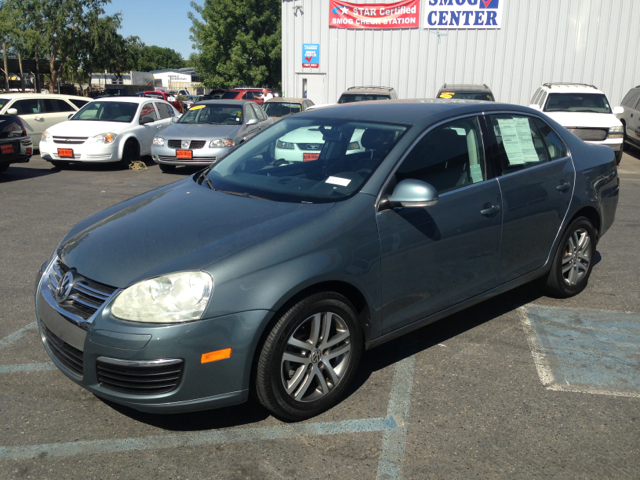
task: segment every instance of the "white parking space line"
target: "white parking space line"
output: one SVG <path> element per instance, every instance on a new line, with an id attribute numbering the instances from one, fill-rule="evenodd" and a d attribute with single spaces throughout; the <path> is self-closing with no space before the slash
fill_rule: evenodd
<path id="1" fill-rule="evenodd" d="M 404 457 L 410 398 L 412 387 L 415 361 L 414 357 L 409 357 L 397 363 L 394 375 L 390 399 L 387 412 L 387 418 L 394 419 L 398 428 L 385 431 L 382 446 L 382 454 L 378 465 L 377 480 L 398 479 L 402 477 L 402 464 Z"/>
<path id="2" fill-rule="evenodd" d="M 0 365 L 0 374 L 4 373 L 25 372 L 46 371 L 53 370 L 57 370 L 57 367 L 51 362 L 44 363 L 23 364 L 15 365 Z"/>
<path id="3" fill-rule="evenodd" d="M 37 324 L 35 321 L 31 323 L 13 333 L 2 339 L 0 339 L 0 349 L 5 347 L 24 337 L 24 336 L 28 331 L 37 329 Z"/>
<path id="4" fill-rule="evenodd" d="M 329 435 L 383 431 L 397 428 L 394 421 L 388 418 L 375 418 L 363 420 L 351 420 L 334 422 L 285 425 L 275 427 L 253 428 L 243 428 L 182 434 L 176 434 L 134 438 L 74 442 L 34 445 L 0 447 L 0 460 L 17 460 L 33 458 L 42 455 L 57 457 L 69 457 L 79 455 L 101 454 L 121 452 L 211 445 L 266 440 L 278 440 Z"/>

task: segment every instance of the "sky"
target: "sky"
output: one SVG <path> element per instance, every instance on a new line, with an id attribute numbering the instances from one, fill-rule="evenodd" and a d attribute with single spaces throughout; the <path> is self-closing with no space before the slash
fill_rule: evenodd
<path id="1" fill-rule="evenodd" d="M 122 13 L 122 27 L 118 32 L 124 36 L 138 36 L 142 42 L 149 46 L 154 45 L 167 48 L 171 48 L 180 53 L 186 61 L 192 52 L 192 43 L 189 37 L 192 23 L 186 14 L 192 10 L 189 0 L 112 0 L 105 8 L 105 13 L 110 16 L 118 12 Z M 203 0 L 197 0 L 196 3 L 203 4 Z"/>

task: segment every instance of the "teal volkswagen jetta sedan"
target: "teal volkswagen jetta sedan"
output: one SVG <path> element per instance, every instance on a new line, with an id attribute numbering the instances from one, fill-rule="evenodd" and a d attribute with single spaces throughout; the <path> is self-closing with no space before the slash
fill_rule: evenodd
<path id="1" fill-rule="evenodd" d="M 587 144 L 538 111 L 512 105 L 450 100 L 415 100 L 361 103 L 307 112 L 282 121 L 238 146 L 222 160 L 195 175 L 113 206 L 80 222 L 62 240 L 37 277 L 36 310 L 42 341 L 53 362 L 72 380 L 102 398 L 145 411 L 169 413 L 213 408 L 245 402 L 252 390 L 263 405 L 278 417 L 297 421 L 317 414 L 337 403 L 353 379 L 363 351 L 534 279 L 549 294 L 566 298 L 584 290 L 595 260 L 597 242 L 613 223 L 618 199 L 619 182 L 612 149 Z M 276 143 L 295 130 L 323 138 L 317 154 L 299 163 L 276 157 Z M 361 151 L 346 154 L 356 138 Z"/>

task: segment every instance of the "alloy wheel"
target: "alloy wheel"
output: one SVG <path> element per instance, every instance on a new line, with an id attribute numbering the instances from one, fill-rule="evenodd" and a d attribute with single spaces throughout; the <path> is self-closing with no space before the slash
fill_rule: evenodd
<path id="1" fill-rule="evenodd" d="M 591 239 L 588 232 L 583 228 L 579 228 L 570 236 L 565 246 L 562 261 L 562 275 L 566 284 L 574 286 L 581 282 L 589 270 L 591 259 Z"/>

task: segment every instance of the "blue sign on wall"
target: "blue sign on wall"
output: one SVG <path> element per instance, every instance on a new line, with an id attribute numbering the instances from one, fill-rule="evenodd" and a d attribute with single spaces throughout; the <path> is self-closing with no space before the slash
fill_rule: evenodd
<path id="1" fill-rule="evenodd" d="M 302 67 L 307 68 L 319 68 L 319 44 L 303 44 L 302 53 Z"/>

